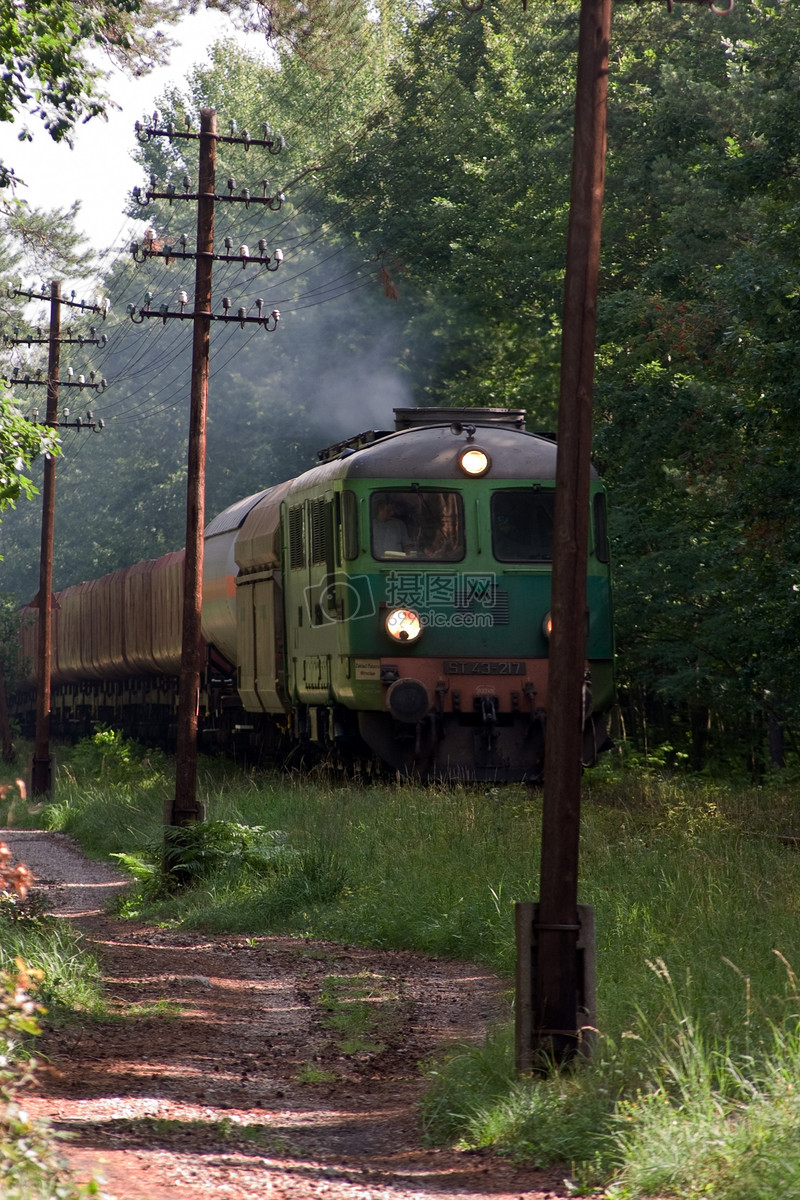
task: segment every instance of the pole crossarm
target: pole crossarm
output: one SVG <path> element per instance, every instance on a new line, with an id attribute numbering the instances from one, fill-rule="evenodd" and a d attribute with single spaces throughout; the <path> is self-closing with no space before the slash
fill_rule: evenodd
<path id="1" fill-rule="evenodd" d="M 84 376 L 80 375 L 77 380 L 68 380 L 59 379 L 58 383 L 60 388 L 78 388 L 82 390 L 94 390 L 100 393 L 106 390 L 107 381 L 104 377 L 97 381 L 93 380 L 94 373 L 90 373 L 90 379 L 86 380 Z M 0 377 L 4 383 L 12 387 L 21 386 L 27 387 L 36 385 L 47 386 L 52 381 L 47 377 L 30 377 L 29 375 L 21 376 L 12 373 L 11 377 Z"/>
<path id="2" fill-rule="evenodd" d="M 270 257 L 261 251 L 258 255 L 251 255 L 247 246 L 242 245 L 237 253 L 213 254 L 204 256 L 214 261 L 240 263 L 243 269 L 250 264 L 260 265 L 273 272 L 277 270 L 284 259 L 284 252 L 277 248 Z M 182 250 L 176 250 L 173 244 L 166 243 L 157 248 L 146 243 L 141 245 L 135 240 L 131 245 L 131 252 L 136 263 L 142 263 L 148 258 L 160 257 L 165 259 L 168 266 L 172 260 L 182 259 L 197 260 L 198 254 L 185 250 L 185 242 Z M 259 251 L 264 240 L 260 239 Z M 266 250 L 265 243 L 262 250 Z"/>
<path id="3" fill-rule="evenodd" d="M 30 424 L 43 428 L 87 429 L 94 432 L 102 431 L 105 427 L 104 419 L 95 420 L 93 414 L 89 412 L 85 418 L 77 417 L 73 421 L 65 420 L 58 420 L 51 422 L 38 420 L 36 413 L 33 418 L 27 418 Z M 64 414 L 69 415 L 67 409 Z"/>
<path id="4" fill-rule="evenodd" d="M 146 318 L 154 318 L 161 319 L 165 325 L 168 319 L 189 320 L 204 318 L 210 321 L 229 322 L 237 322 L 243 329 L 246 324 L 260 325 L 269 332 L 274 332 L 280 319 L 280 312 L 276 308 L 266 315 L 261 315 L 263 301 L 255 301 L 259 316 L 249 316 L 246 308 L 240 307 L 235 315 L 229 314 L 230 302 L 226 308 L 224 299 L 223 302 L 224 314 L 215 314 L 204 311 L 186 311 L 182 308 L 178 311 L 170 311 L 167 305 L 163 305 L 158 311 L 146 307 L 137 309 L 134 305 L 129 305 L 128 311 L 133 322 L 141 325 Z"/>
<path id="5" fill-rule="evenodd" d="M 269 181 L 265 179 L 260 182 L 263 195 L 254 197 L 247 186 L 237 195 L 233 195 L 234 180 L 229 180 L 229 194 L 222 194 L 185 191 L 180 194 L 173 185 L 168 185 L 165 191 L 158 191 L 152 187 L 143 191 L 138 187 L 133 187 L 133 197 L 140 207 L 146 207 L 152 200 L 165 199 L 171 204 L 174 200 L 197 201 L 244 203 L 247 209 L 252 204 L 266 205 L 271 211 L 279 211 L 285 201 L 285 195 L 281 192 L 274 196 L 268 195 Z"/>
<path id="6" fill-rule="evenodd" d="M 243 146 L 247 152 L 251 146 L 265 148 L 272 154 L 279 154 L 286 145 L 286 139 L 281 135 L 273 138 L 271 128 L 267 122 L 262 125 L 263 138 L 257 139 L 250 135 L 249 130 L 245 129 L 237 136 L 236 121 L 230 121 L 229 126 L 229 135 L 215 133 L 211 135 L 215 142 Z M 171 143 L 174 139 L 197 140 L 206 135 L 191 129 L 190 119 L 186 118 L 186 127 L 182 130 L 177 128 L 174 123 L 168 122 L 164 128 L 158 128 L 159 113 L 155 112 L 152 118 L 152 123 L 149 127 L 137 120 L 134 127 L 137 139 L 144 145 L 154 137 L 167 137 Z"/>
<path id="7" fill-rule="evenodd" d="M 58 303 L 60 307 L 74 307 L 86 312 L 100 315 L 104 321 L 111 307 L 109 299 L 103 299 L 96 304 L 90 305 L 83 299 L 77 300 L 74 290 L 69 298 L 59 296 Z M 9 287 L 6 292 L 10 298 L 24 298 L 34 300 L 45 300 L 49 297 L 44 283 L 39 291 Z"/>
<path id="8" fill-rule="evenodd" d="M 43 335 L 41 329 L 37 327 L 36 334 L 20 335 L 18 329 L 14 329 L 11 335 L 3 335 L 3 344 L 11 346 L 18 345 L 49 344 L 51 338 Z M 88 337 L 81 335 L 74 337 L 62 337 L 58 339 L 61 345 L 71 344 L 103 346 L 108 343 L 108 335 L 104 333 L 97 337 L 97 330 L 91 326 Z"/>
<path id="9" fill-rule="evenodd" d="M 94 432 L 98 432 L 104 429 L 105 425 L 103 419 L 96 420 L 89 420 L 78 417 L 73 421 L 66 420 L 58 422 L 58 428 L 88 429 Z"/>

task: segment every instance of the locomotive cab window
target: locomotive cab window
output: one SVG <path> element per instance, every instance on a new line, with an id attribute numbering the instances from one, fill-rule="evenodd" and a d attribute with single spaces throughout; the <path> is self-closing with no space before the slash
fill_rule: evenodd
<path id="1" fill-rule="evenodd" d="M 554 501 L 554 493 L 552 489 L 546 491 L 516 490 L 494 492 L 491 501 L 492 544 L 495 558 L 502 562 L 549 562 L 552 558 Z"/>
<path id="2" fill-rule="evenodd" d="M 342 533 L 343 551 L 345 559 L 350 561 L 356 558 L 359 553 L 358 506 L 357 496 L 351 490 L 345 490 L 342 494 Z"/>
<path id="3" fill-rule="evenodd" d="M 460 561 L 465 555 L 463 504 L 461 494 L 451 491 L 412 489 L 374 492 L 370 498 L 370 522 L 372 555 L 380 561 L 426 561 L 449 562 Z"/>
<path id="4" fill-rule="evenodd" d="M 608 537 L 605 493 L 597 492 L 594 497 L 593 505 L 594 517 L 594 529 L 595 555 L 600 562 L 606 563 L 610 562 L 610 553 Z"/>

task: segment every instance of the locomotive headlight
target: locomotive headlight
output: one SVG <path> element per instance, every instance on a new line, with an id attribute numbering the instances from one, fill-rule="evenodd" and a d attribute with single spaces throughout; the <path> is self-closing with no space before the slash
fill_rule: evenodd
<path id="1" fill-rule="evenodd" d="M 545 638 L 549 640 L 552 632 L 552 619 L 551 612 L 548 611 L 542 621 L 542 631 Z"/>
<path id="2" fill-rule="evenodd" d="M 462 452 L 459 460 L 459 464 L 462 470 L 468 475 L 473 477 L 477 477 L 486 473 L 490 466 L 490 460 L 488 454 L 484 451 L 475 447 L 470 447 Z"/>
<path id="3" fill-rule="evenodd" d="M 387 632 L 391 638 L 401 643 L 409 643 L 418 640 L 422 631 L 422 626 L 419 615 L 413 610 L 406 608 L 397 608 L 390 611 L 386 618 L 385 625 Z"/>

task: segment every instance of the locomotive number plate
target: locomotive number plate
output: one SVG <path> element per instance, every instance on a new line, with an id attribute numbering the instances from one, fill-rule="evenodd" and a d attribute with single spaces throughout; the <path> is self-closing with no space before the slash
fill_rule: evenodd
<path id="1" fill-rule="evenodd" d="M 526 664 L 522 662 L 503 660 L 445 660 L 443 666 L 444 674 L 469 675 L 505 675 L 514 676 L 526 674 Z"/>

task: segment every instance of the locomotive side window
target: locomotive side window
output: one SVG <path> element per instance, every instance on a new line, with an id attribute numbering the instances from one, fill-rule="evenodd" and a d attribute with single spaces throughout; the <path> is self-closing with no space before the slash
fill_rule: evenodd
<path id="1" fill-rule="evenodd" d="M 610 561 L 610 552 L 608 538 L 606 512 L 606 502 L 605 493 L 597 492 L 594 497 L 593 505 L 594 519 L 594 529 L 595 555 L 600 562 L 606 563 Z"/>
<path id="2" fill-rule="evenodd" d="M 370 498 L 371 545 L 373 557 L 381 561 L 397 560 L 450 562 L 462 560 L 465 553 L 463 503 L 460 493 L 452 491 L 412 489 L 374 492 Z"/>
<path id="3" fill-rule="evenodd" d="M 552 558 L 554 502 L 554 491 L 507 490 L 494 493 L 491 499 L 492 544 L 495 558 L 502 562 L 549 562 Z"/>
<path id="4" fill-rule="evenodd" d="M 356 496 L 352 491 L 346 490 L 342 492 L 343 515 L 343 552 L 346 560 L 352 560 L 358 557 L 359 551 L 358 522 L 358 504 Z"/>

